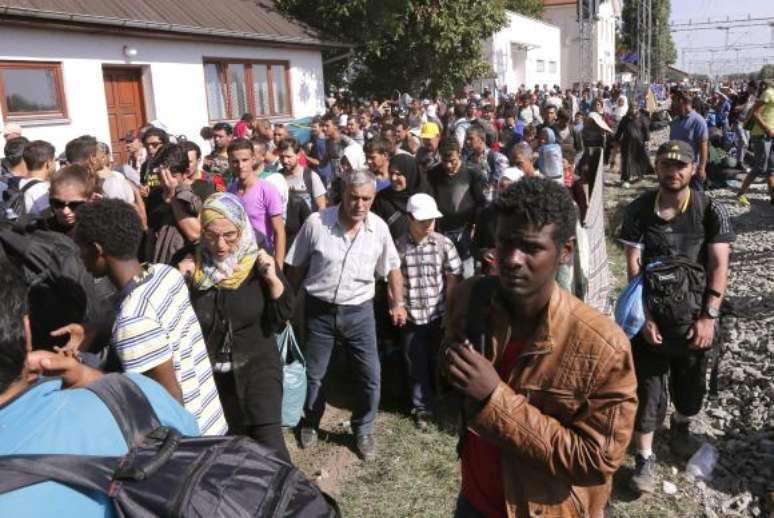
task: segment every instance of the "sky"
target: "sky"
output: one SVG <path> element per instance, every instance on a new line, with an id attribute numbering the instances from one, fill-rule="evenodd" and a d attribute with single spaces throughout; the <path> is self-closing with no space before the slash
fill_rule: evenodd
<path id="1" fill-rule="evenodd" d="M 758 71 L 767 59 L 769 64 L 774 64 L 774 47 L 745 49 L 737 52 L 722 50 L 726 42 L 726 30 L 699 30 L 695 29 L 689 31 L 673 32 L 672 36 L 677 49 L 677 67 L 688 72 L 715 74 Z M 774 17 L 774 0 L 671 0 L 672 23 L 687 23 L 689 19 L 696 21 L 735 19 Z M 774 45 L 773 27 L 769 26 L 735 28 L 728 31 L 728 46 L 765 44 Z M 701 47 L 722 47 L 714 53 L 708 51 L 691 51 Z M 751 23 L 764 24 L 765 20 Z"/>

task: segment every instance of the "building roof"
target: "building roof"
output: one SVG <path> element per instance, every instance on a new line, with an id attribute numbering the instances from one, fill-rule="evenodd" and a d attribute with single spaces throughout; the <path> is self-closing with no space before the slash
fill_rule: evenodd
<path id="1" fill-rule="evenodd" d="M 543 0 L 543 5 L 546 6 L 558 6 L 571 5 L 575 5 L 577 4 L 577 0 Z"/>
<path id="2" fill-rule="evenodd" d="M 350 45 L 327 38 L 317 31 L 296 20 L 288 18 L 280 13 L 272 0 L 0 0 L 0 19 L 39 20 L 63 24 L 119 27 L 128 30 L 141 30 L 237 39 L 243 39 L 287 44 L 336 47 L 346 47 Z"/>

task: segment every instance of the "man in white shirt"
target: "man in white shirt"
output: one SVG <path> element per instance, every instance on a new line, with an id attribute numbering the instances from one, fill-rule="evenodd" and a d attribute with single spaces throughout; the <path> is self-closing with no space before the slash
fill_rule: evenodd
<path id="1" fill-rule="evenodd" d="M 403 301 L 403 280 L 400 268 L 400 260 L 386 223 L 370 211 L 376 193 L 376 180 L 370 172 L 358 170 L 346 176 L 342 203 L 312 214 L 301 228 L 286 258 L 286 274 L 295 286 L 302 284 L 306 292 L 305 307 L 307 377 L 307 395 L 304 407 L 304 418 L 300 426 L 301 447 L 310 448 L 317 443 L 317 430 L 326 403 L 321 389 L 334 344 L 338 342 L 350 354 L 359 388 L 356 394 L 357 400 L 351 421 L 358 450 L 365 461 L 375 459 L 376 449 L 372 433 L 380 398 L 380 366 L 377 348 L 373 302 L 375 290 L 375 277 L 387 277 L 389 285 L 390 313 L 393 323 L 399 327 L 405 325 L 407 316 Z"/>

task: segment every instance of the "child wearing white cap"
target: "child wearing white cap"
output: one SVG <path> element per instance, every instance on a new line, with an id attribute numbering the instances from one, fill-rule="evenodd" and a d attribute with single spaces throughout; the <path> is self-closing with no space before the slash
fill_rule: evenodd
<path id="1" fill-rule="evenodd" d="M 408 199 L 406 209 L 410 215 L 408 232 L 398 238 L 395 244 L 401 260 L 401 269 L 404 281 L 404 302 L 408 316 L 407 323 L 401 330 L 402 353 L 407 364 L 410 386 L 412 413 L 416 426 L 421 430 L 425 430 L 432 415 L 431 405 L 435 363 L 435 356 L 442 335 L 441 322 L 446 310 L 446 298 L 462 276 L 462 263 L 452 241 L 434 230 L 435 220 L 442 217 L 434 199 L 429 194 L 417 193 Z"/>

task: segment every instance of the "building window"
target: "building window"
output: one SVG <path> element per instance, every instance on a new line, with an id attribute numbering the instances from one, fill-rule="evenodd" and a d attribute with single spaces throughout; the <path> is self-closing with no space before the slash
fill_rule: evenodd
<path id="1" fill-rule="evenodd" d="M 557 71 L 557 62 L 555 61 L 549 61 L 549 73 L 556 73 Z"/>
<path id="2" fill-rule="evenodd" d="M 235 60 L 206 60 L 204 64 L 206 91 L 210 121 L 238 120 L 244 113 L 249 112 L 257 116 L 291 116 L 291 109 L 289 79 L 289 64 L 285 62 L 266 62 Z"/>
<path id="3" fill-rule="evenodd" d="M 0 61 L 0 95 L 4 119 L 18 121 L 44 119 L 58 119 L 67 117 L 62 81 L 61 63 L 35 62 L 20 62 Z"/>
<path id="4" fill-rule="evenodd" d="M 545 61 L 543 60 L 537 60 L 536 63 L 536 72 L 545 72 Z"/>

